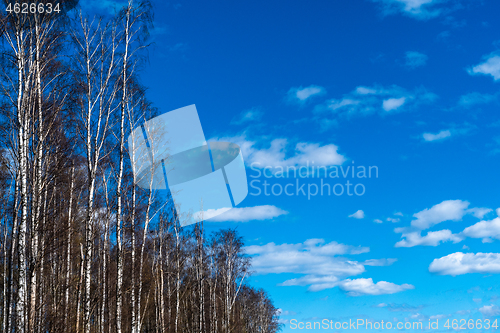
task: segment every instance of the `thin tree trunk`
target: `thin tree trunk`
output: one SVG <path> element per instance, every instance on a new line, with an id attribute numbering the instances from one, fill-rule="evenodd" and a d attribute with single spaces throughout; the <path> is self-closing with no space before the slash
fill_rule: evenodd
<path id="1" fill-rule="evenodd" d="M 74 180 L 74 164 L 71 168 L 70 194 L 69 202 L 68 215 L 68 221 L 67 225 L 68 233 L 67 238 L 66 261 L 66 270 L 65 293 L 65 320 L 64 318 L 65 327 L 68 328 L 69 304 L 69 284 L 71 269 L 71 247 L 72 225 L 72 210 L 73 202 Z"/>
<path id="2" fill-rule="evenodd" d="M 117 184 L 117 223 L 116 227 L 117 241 L 117 289 L 116 318 L 117 333 L 122 333 L 122 290 L 123 276 L 122 231 L 122 223 L 121 219 L 122 209 L 122 185 L 124 162 L 124 152 L 125 130 L 124 124 L 125 120 L 125 106 L 127 102 L 127 68 L 129 39 L 129 26 L 131 3 L 129 2 L 126 12 L 125 37 L 125 49 L 123 57 L 122 80 L 122 94 L 121 103 L 120 126 L 119 169 Z"/>
<path id="3" fill-rule="evenodd" d="M 76 316 L 76 328 L 75 332 L 79 333 L 80 331 L 80 320 L 81 316 L 80 314 L 81 308 L 82 292 L 83 286 L 82 286 L 84 278 L 84 255 L 83 246 L 84 245 L 80 244 L 80 251 L 81 255 L 80 266 L 80 277 L 78 287 L 77 303 Z"/>
<path id="4" fill-rule="evenodd" d="M 23 74 L 25 64 L 24 59 L 23 32 L 18 30 L 16 34 L 19 53 L 18 62 L 18 75 L 19 85 L 17 109 L 19 125 L 18 134 L 18 150 L 21 184 L 21 217 L 19 229 L 18 258 L 18 275 L 19 285 L 17 293 L 16 310 L 16 331 L 20 333 L 25 333 L 27 280 L 26 247 L 27 219 L 28 209 L 27 178 L 27 133 L 27 110 L 24 110 L 24 106 L 22 102 L 23 98 L 23 83 L 26 84 Z"/>

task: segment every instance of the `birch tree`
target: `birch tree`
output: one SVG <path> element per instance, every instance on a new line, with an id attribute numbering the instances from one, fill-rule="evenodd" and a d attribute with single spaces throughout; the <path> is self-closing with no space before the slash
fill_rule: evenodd
<path id="1" fill-rule="evenodd" d="M 77 65 L 79 70 L 76 75 L 83 92 L 83 97 L 80 102 L 80 137 L 84 143 L 87 169 L 87 216 L 85 222 L 85 287 L 84 318 L 85 332 L 90 332 L 91 322 L 90 318 L 91 304 L 91 276 L 93 249 L 93 233 L 94 199 L 97 172 L 103 153 L 103 148 L 109 128 L 110 117 L 116 106 L 115 100 L 117 92 L 117 84 L 112 80 L 117 64 L 115 57 L 118 45 L 115 27 L 105 23 L 100 19 L 96 21 L 80 15 L 79 30 L 73 32 L 73 38 L 78 51 Z"/>

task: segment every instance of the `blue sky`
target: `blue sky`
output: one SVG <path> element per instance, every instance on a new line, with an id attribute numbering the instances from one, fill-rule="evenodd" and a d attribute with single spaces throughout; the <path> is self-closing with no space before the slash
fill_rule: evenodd
<path id="1" fill-rule="evenodd" d="M 232 141 L 242 146 L 249 181 L 263 190 L 259 196 L 253 188 L 239 207 L 218 217 L 219 222 L 205 223 L 208 232 L 227 227 L 236 228 L 245 239 L 247 253 L 253 257 L 252 285 L 268 291 L 276 306 L 282 309 L 283 332 L 294 332 L 289 321 L 369 319 L 395 322 L 439 320 L 441 331 L 446 319 L 494 319 L 500 315 L 500 248 L 500 195 L 498 190 L 500 153 L 500 35 L 500 2 L 493 0 L 403 0 L 221 1 L 154 1 L 155 19 L 154 42 L 142 80 L 152 101 L 162 113 L 195 103 L 207 138 Z M 323 182 L 345 186 L 343 195 L 264 195 L 264 180 L 277 191 L 288 184 L 320 185 L 321 178 L 257 176 L 266 165 L 276 172 L 280 167 L 300 168 L 313 162 L 331 169 L 376 166 L 379 177 L 363 178 L 354 177 L 324 178 Z M 363 188 L 363 195 L 347 195 L 346 181 Z"/>

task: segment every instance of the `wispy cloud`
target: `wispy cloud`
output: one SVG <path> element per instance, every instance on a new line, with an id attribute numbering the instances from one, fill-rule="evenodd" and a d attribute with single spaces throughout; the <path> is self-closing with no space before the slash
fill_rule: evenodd
<path id="1" fill-rule="evenodd" d="M 385 111 L 389 111 L 396 110 L 402 106 L 406 101 L 406 97 L 402 97 L 398 98 L 390 98 L 383 100 L 382 107 Z"/>
<path id="2" fill-rule="evenodd" d="M 480 312 L 485 316 L 490 317 L 499 316 L 500 314 L 500 307 L 496 305 L 492 304 L 490 305 L 486 305 L 480 308 L 479 307 L 479 312 Z"/>
<path id="3" fill-rule="evenodd" d="M 232 120 L 232 124 L 240 125 L 241 124 L 260 120 L 263 114 L 263 113 L 260 107 L 256 107 L 249 109 L 242 112 L 239 116 Z"/>
<path id="4" fill-rule="evenodd" d="M 339 99 L 331 99 L 320 105 L 316 105 L 315 112 L 318 116 L 321 116 L 320 121 L 332 121 L 331 116 L 336 117 L 343 116 L 347 117 L 358 116 L 364 116 L 377 113 L 383 116 L 413 109 L 419 105 L 431 103 L 438 97 L 434 94 L 429 92 L 423 88 L 418 88 L 411 92 L 403 88 L 394 85 L 389 87 L 372 86 L 374 87 L 359 86 L 353 91 Z"/>
<path id="5" fill-rule="evenodd" d="M 348 295 L 352 296 L 375 295 L 392 294 L 400 292 L 407 290 L 414 289 L 414 285 L 406 284 L 398 285 L 393 283 L 384 281 L 380 281 L 376 283 L 373 282 L 372 278 L 361 278 L 353 280 L 347 279 L 343 281 L 339 284 L 340 289 L 346 291 Z"/>
<path id="6" fill-rule="evenodd" d="M 492 241 L 492 239 L 500 239 L 500 216 L 491 220 L 480 221 L 473 225 L 464 229 L 462 233 L 465 236 L 471 238 L 481 238 L 484 243 L 488 243 Z M 497 211 L 497 214 L 500 214 L 500 207 Z"/>
<path id="7" fill-rule="evenodd" d="M 477 65 L 467 69 L 467 72 L 471 75 L 491 75 L 495 81 L 500 80 L 500 53 L 495 52 L 483 57 L 483 62 Z"/>
<path id="8" fill-rule="evenodd" d="M 472 130 L 476 128 L 476 126 L 466 123 L 461 125 L 451 124 L 451 127 L 447 129 L 444 129 L 436 133 L 432 133 L 428 132 L 423 133 L 421 137 L 426 142 L 430 142 L 443 141 L 443 140 L 467 134 Z"/>
<path id="9" fill-rule="evenodd" d="M 348 217 L 358 219 L 363 219 L 365 216 L 364 212 L 361 210 L 359 210 L 354 213 L 348 216 Z"/>
<path id="10" fill-rule="evenodd" d="M 383 258 L 381 259 L 370 259 L 363 262 L 362 263 L 363 265 L 368 266 L 389 266 L 398 260 L 395 258 Z"/>
<path id="11" fill-rule="evenodd" d="M 453 276 L 471 273 L 500 273 L 500 253 L 468 253 L 456 252 L 440 258 L 433 260 L 429 267 L 429 272 L 444 275 L 449 275 Z"/>
<path id="12" fill-rule="evenodd" d="M 289 90 L 286 98 L 289 102 L 294 103 L 304 104 L 305 102 L 313 97 L 318 96 L 324 95 L 326 92 L 325 88 L 316 85 L 312 85 L 307 87 L 294 87 Z"/>
<path id="13" fill-rule="evenodd" d="M 293 273 L 344 276 L 356 275 L 364 272 L 364 268 L 360 263 L 335 256 L 349 254 L 354 255 L 369 252 L 369 247 L 353 246 L 347 245 L 335 242 L 325 243 L 324 239 L 309 239 L 302 243 L 277 245 L 274 243 L 269 243 L 265 245 L 254 245 L 245 247 L 245 252 L 250 255 L 254 255 L 253 262 L 253 268 L 258 274 L 279 273 Z"/>
<path id="14" fill-rule="evenodd" d="M 458 103 L 459 107 L 470 108 L 478 105 L 491 103 L 498 100 L 499 95 L 497 94 L 485 94 L 483 93 L 473 92 L 461 96 Z"/>
<path id="15" fill-rule="evenodd" d="M 440 4 L 447 1 L 439 0 L 371 0 L 377 3 L 381 4 L 384 15 L 391 15 L 401 13 L 407 16 L 420 20 L 424 20 L 439 16 L 443 12 L 443 8 L 438 6 Z"/>
<path id="16" fill-rule="evenodd" d="M 411 221 L 411 227 L 401 227 L 394 230 L 397 233 L 401 233 L 402 240 L 396 243 L 395 247 L 433 246 L 436 246 L 444 242 L 450 241 L 456 243 L 462 241 L 465 237 L 469 237 L 465 232 L 454 234 L 449 229 L 428 232 L 425 236 L 422 236 L 422 230 L 424 230 L 446 221 L 461 221 L 465 215 L 471 215 L 477 218 L 482 218 L 492 210 L 488 208 L 477 207 L 469 208 L 470 203 L 468 201 L 456 200 L 446 200 L 430 208 L 426 209 L 412 215 L 415 219 Z M 467 233 L 473 234 L 472 229 Z M 483 229 L 482 225 L 476 229 Z"/>
<path id="17" fill-rule="evenodd" d="M 443 130 L 435 134 L 431 133 L 423 133 L 422 137 L 423 137 L 424 140 L 428 142 L 437 141 L 443 140 L 443 139 L 451 137 L 451 133 L 450 130 Z"/>
<path id="18" fill-rule="evenodd" d="M 245 247 L 245 252 L 253 257 L 252 266 L 258 274 L 281 273 L 289 273 L 302 274 L 303 276 L 284 281 L 280 286 L 309 286 L 308 291 L 318 291 L 336 287 L 341 285 L 346 286 L 343 290 L 355 292 L 354 285 L 350 291 L 348 280 L 342 280 L 347 277 L 358 275 L 366 271 L 364 266 L 387 266 L 396 261 L 392 258 L 386 259 L 374 259 L 358 262 L 339 256 L 359 254 L 369 252 L 369 248 L 342 244 L 335 242 L 325 243 L 324 239 L 310 239 L 302 243 L 277 245 L 271 242 L 265 245 L 254 245 Z M 377 284 L 376 288 L 382 286 Z"/>
<path id="19" fill-rule="evenodd" d="M 425 209 L 413 215 L 416 219 L 410 222 L 412 226 L 423 230 L 445 221 L 460 221 L 465 215 L 469 213 L 471 214 L 476 212 L 476 210 L 468 210 L 469 202 L 460 200 L 446 200 L 428 209 Z"/>
<path id="20" fill-rule="evenodd" d="M 263 205 L 259 206 L 236 208 L 223 208 L 215 210 L 211 209 L 203 212 L 203 218 L 206 220 L 210 219 L 210 222 L 223 222 L 227 221 L 242 222 L 246 222 L 254 220 L 268 220 L 273 219 L 282 215 L 288 214 L 288 212 L 277 207 L 272 205 Z M 201 217 L 201 213 L 197 213 L 196 217 Z"/>
<path id="21" fill-rule="evenodd" d="M 297 313 L 293 311 L 284 310 L 282 309 L 278 309 L 279 315 L 281 316 L 285 316 L 296 315 Z"/>
<path id="22" fill-rule="evenodd" d="M 410 69 L 414 69 L 418 67 L 424 66 L 427 63 L 428 57 L 427 55 L 419 52 L 413 51 L 407 51 L 405 57 L 405 66 L 409 68 Z"/>
<path id="23" fill-rule="evenodd" d="M 337 151 L 340 149 L 334 144 L 321 145 L 318 143 L 298 142 L 292 149 L 287 139 L 283 138 L 271 140 L 269 148 L 256 148 L 257 144 L 255 141 L 249 141 L 242 135 L 237 137 L 223 137 L 213 139 L 220 141 L 227 141 L 236 143 L 240 146 L 247 165 L 252 165 L 257 168 L 265 168 L 266 166 L 275 167 L 285 167 L 292 166 L 297 167 L 309 165 L 314 161 L 315 165 L 327 166 L 334 165 L 341 165 L 348 159 Z"/>
<path id="24" fill-rule="evenodd" d="M 450 241 L 455 243 L 459 242 L 463 239 L 459 235 L 453 234 L 450 230 L 446 229 L 444 230 L 434 231 L 428 232 L 426 236 L 421 236 L 421 231 L 405 232 L 401 235 L 403 239 L 395 244 L 395 247 L 403 247 L 426 246 L 436 246 L 443 242 Z M 397 228 L 396 232 L 400 230 Z"/>

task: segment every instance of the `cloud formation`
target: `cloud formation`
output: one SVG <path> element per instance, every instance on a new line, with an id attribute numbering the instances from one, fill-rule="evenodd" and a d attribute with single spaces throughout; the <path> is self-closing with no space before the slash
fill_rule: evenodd
<path id="1" fill-rule="evenodd" d="M 483 62 L 466 70 L 471 75 L 491 75 L 495 81 L 500 80 L 500 53 L 496 52 L 483 57 Z"/>
<path id="2" fill-rule="evenodd" d="M 288 214 L 288 212 L 281 209 L 275 206 L 271 205 L 263 205 L 259 206 L 250 207 L 234 208 L 223 208 L 216 210 L 209 209 L 203 213 L 203 217 L 208 220 L 211 216 L 215 216 L 209 221 L 218 222 L 232 221 L 237 222 L 246 222 L 254 220 L 269 220 L 275 218 L 279 216 Z M 200 217 L 200 213 L 196 216 Z M 220 213 L 221 210 L 224 213 Z"/>
<path id="3" fill-rule="evenodd" d="M 454 235 L 449 229 L 428 232 L 425 236 L 422 236 L 422 230 L 428 229 L 440 223 L 447 221 L 461 221 L 465 215 L 471 215 L 480 219 L 493 210 L 488 208 L 476 207 L 468 208 L 470 204 L 468 201 L 456 200 L 446 200 L 428 209 L 425 209 L 413 215 L 415 219 L 411 221 L 411 227 L 401 227 L 394 230 L 397 233 L 401 233 L 402 240 L 396 243 L 395 247 L 435 246 L 448 241 L 455 243 L 462 241 L 466 237 L 485 238 L 488 240 L 496 235 L 495 229 L 490 229 L 494 226 L 492 221 L 482 221 L 475 226 L 467 228 L 462 232 Z M 488 227 L 488 232 L 483 230 Z"/>
<path id="4" fill-rule="evenodd" d="M 294 87 L 289 90 L 287 94 L 287 100 L 292 103 L 296 103 L 303 104 L 312 97 L 324 95 L 326 92 L 325 88 L 316 85 L 312 85 L 307 87 Z"/>
<path id="5" fill-rule="evenodd" d="M 488 243 L 492 241 L 492 239 L 500 239 L 500 217 L 487 221 L 481 221 L 469 227 L 465 228 L 462 232 L 464 236 L 471 238 L 481 238 L 483 241 L 483 243 Z"/>
<path id="6" fill-rule="evenodd" d="M 346 291 L 348 295 L 352 296 L 375 295 L 392 294 L 403 291 L 407 290 L 414 289 L 414 285 L 406 284 L 398 285 L 393 283 L 384 281 L 380 281 L 374 284 L 372 278 L 360 278 L 355 280 L 347 279 L 343 281 L 339 284 L 340 289 Z"/>
<path id="7" fill-rule="evenodd" d="M 468 253 L 456 252 L 440 258 L 433 260 L 429 267 L 429 272 L 444 275 L 449 275 L 453 276 L 471 273 L 500 273 L 500 253 Z"/>
<path id="8" fill-rule="evenodd" d="M 435 205 L 429 209 L 425 209 L 413 215 L 416 219 L 410 222 L 412 226 L 422 230 L 429 228 L 435 225 L 445 221 L 459 221 L 469 212 L 473 212 L 466 210 L 470 204 L 468 201 L 456 200 L 447 200 Z"/>
<path id="9" fill-rule="evenodd" d="M 500 307 L 496 306 L 498 305 L 490 304 L 492 305 L 486 305 L 480 308 L 479 309 L 479 310 L 484 316 L 489 317 L 499 316 L 500 314 Z"/>
<path id="10" fill-rule="evenodd" d="M 399 13 L 416 19 L 423 20 L 433 18 L 439 16 L 443 12 L 443 8 L 438 6 L 439 4 L 446 1 L 438 0 L 372 0 L 377 3 L 378 3 L 382 6 L 383 14 L 386 15 L 391 15 Z"/>
<path id="11" fill-rule="evenodd" d="M 395 262 L 395 258 L 381 259 L 370 259 L 363 262 L 354 261 L 340 256 L 345 255 L 354 255 L 369 252 L 369 248 L 342 244 L 335 242 L 325 243 L 324 239 L 309 239 L 302 243 L 277 245 L 273 243 L 262 245 L 255 245 L 244 247 L 245 253 L 252 256 L 252 266 L 257 274 L 286 273 L 302 274 L 303 276 L 284 281 L 280 286 L 309 286 L 308 290 L 314 292 L 343 285 L 346 291 L 355 293 L 356 282 L 347 283 L 352 280 L 343 280 L 348 277 L 358 275 L 366 271 L 364 266 L 388 266 Z M 384 283 L 370 288 L 374 290 L 378 288 L 380 292 L 384 292 Z M 363 293 L 360 288 L 357 293 Z"/>
<path id="12" fill-rule="evenodd" d="M 325 244 L 324 239 L 309 239 L 302 243 L 277 245 L 274 243 L 269 243 L 265 245 L 254 245 L 245 247 L 245 252 L 250 255 L 254 255 L 253 262 L 253 267 L 258 274 L 279 273 L 318 274 L 323 275 L 350 276 L 359 274 L 364 272 L 364 268 L 360 263 L 335 256 L 349 254 L 354 255 L 369 252 L 369 247 L 353 246 L 332 242 Z"/>
<path id="13" fill-rule="evenodd" d="M 230 123 L 238 125 L 249 122 L 260 120 L 263 114 L 262 110 L 258 107 L 255 107 L 244 111 L 235 119 Z"/>
<path id="14" fill-rule="evenodd" d="M 405 66 L 411 69 L 415 69 L 415 68 L 423 66 L 427 63 L 428 57 L 427 55 L 419 52 L 413 51 L 407 51 L 405 55 Z"/>
<path id="15" fill-rule="evenodd" d="M 318 143 L 298 142 L 292 149 L 287 139 L 283 138 L 271 140 L 269 148 L 256 148 L 256 142 L 247 140 L 243 135 L 237 137 L 226 137 L 216 138 L 217 141 L 225 141 L 237 143 L 241 148 L 246 165 L 252 165 L 256 168 L 265 168 L 266 166 L 275 167 L 297 167 L 309 165 L 313 162 L 317 166 L 341 165 L 348 159 L 338 152 L 339 147 L 333 144 L 321 145 Z"/>
<path id="16" fill-rule="evenodd" d="M 363 262 L 362 263 L 363 265 L 368 266 L 389 266 L 398 260 L 395 258 L 384 258 L 382 259 L 370 259 Z"/>
<path id="17" fill-rule="evenodd" d="M 448 138 L 452 135 L 451 134 L 450 130 L 443 130 L 435 134 L 429 133 L 423 133 L 423 139 L 428 142 L 436 141 L 446 139 L 444 138 Z"/>
<path id="18" fill-rule="evenodd" d="M 419 231 L 403 233 L 401 237 L 404 238 L 395 244 L 395 247 L 403 247 L 426 246 L 436 246 L 443 242 L 450 241 L 454 243 L 460 242 L 463 238 L 458 235 L 453 234 L 450 230 L 446 229 L 444 230 L 434 231 L 428 232 L 426 236 L 421 236 L 421 232 Z M 399 232 L 399 228 L 395 230 Z"/>
<path id="19" fill-rule="evenodd" d="M 320 105 L 316 106 L 315 113 L 322 116 L 321 121 L 329 123 L 333 121 L 327 117 L 332 116 L 336 117 L 341 116 L 347 117 L 358 116 L 364 116 L 377 113 L 381 116 L 410 110 L 422 104 L 427 104 L 432 102 L 438 97 L 434 94 L 429 92 L 423 88 L 418 88 L 413 91 L 409 91 L 403 88 L 394 85 L 387 87 L 376 86 L 370 87 L 362 86 L 358 86 L 355 90 L 339 99 L 331 99 Z"/>
<path id="20" fill-rule="evenodd" d="M 361 210 L 359 210 L 354 213 L 348 216 L 349 217 L 357 219 L 363 219 L 365 216 L 364 212 Z"/>

